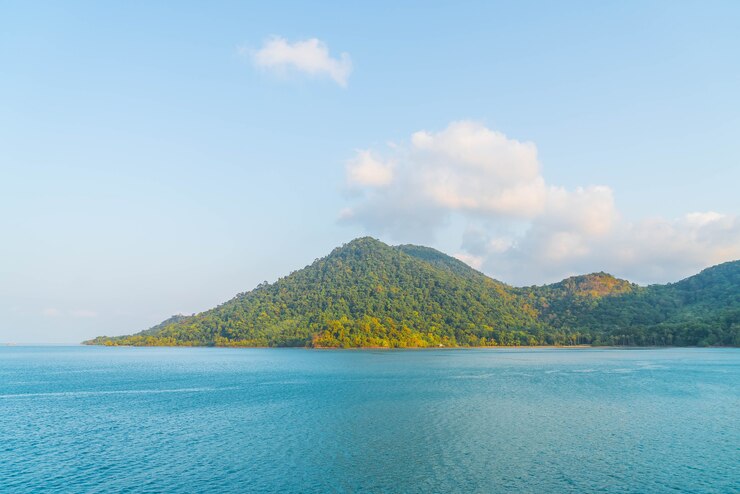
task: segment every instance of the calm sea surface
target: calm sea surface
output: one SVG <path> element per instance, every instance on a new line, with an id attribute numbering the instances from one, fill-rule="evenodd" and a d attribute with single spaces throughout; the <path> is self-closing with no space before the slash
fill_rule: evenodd
<path id="1" fill-rule="evenodd" d="M 292 349 L 216 349 L 57 347 L 1 347 L 0 352 L 0 492 L 506 492 L 693 492 L 740 493 L 740 349 L 563 350 L 316 351 Z"/>

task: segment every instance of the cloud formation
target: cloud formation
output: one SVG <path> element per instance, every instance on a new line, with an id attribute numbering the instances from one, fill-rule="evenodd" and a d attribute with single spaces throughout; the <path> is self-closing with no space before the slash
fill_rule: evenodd
<path id="1" fill-rule="evenodd" d="M 618 212 L 611 187 L 601 185 L 591 185 L 571 190 L 547 183 L 542 175 L 536 147 L 533 143 L 517 141 L 475 122 L 459 121 L 438 132 L 419 131 L 413 134 L 407 143 L 390 147 L 384 156 L 376 150 L 360 150 L 347 164 L 347 187 L 353 191 L 351 206 L 341 212 L 339 221 L 359 224 L 371 233 L 388 236 L 402 242 L 431 242 L 442 227 L 461 219 L 466 225 L 457 257 L 474 267 L 502 280 L 517 284 L 529 284 L 555 281 L 569 275 L 604 270 L 641 282 L 675 281 L 706 266 L 740 257 L 740 217 L 713 212 L 693 212 L 676 219 L 648 218 L 635 222 L 625 221 Z"/>
<path id="2" fill-rule="evenodd" d="M 352 70 L 352 63 L 350 57 L 347 53 L 341 53 L 338 58 L 334 58 L 330 55 L 327 44 L 316 38 L 312 38 L 292 43 L 281 37 L 276 36 L 266 40 L 261 48 L 250 53 L 252 60 L 257 67 L 279 73 L 286 73 L 291 70 L 305 73 L 314 76 L 321 76 L 328 77 L 342 87 L 346 87 L 349 76 Z"/>
<path id="3" fill-rule="evenodd" d="M 393 179 L 393 163 L 390 162 L 386 163 L 374 157 L 370 151 L 364 150 L 360 150 L 353 159 L 349 160 L 346 167 L 347 177 L 347 184 L 350 188 L 357 187 L 383 187 L 389 185 Z"/>

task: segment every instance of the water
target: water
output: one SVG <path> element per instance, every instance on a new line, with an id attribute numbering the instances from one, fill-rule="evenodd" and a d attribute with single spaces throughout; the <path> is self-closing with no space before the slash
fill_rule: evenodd
<path id="1" fill-rule="evenodd" d="M 200 349 L 68 347 L 0 348 L 0 492 L 520 492 L 718 492 L 740 492 L 740 349 L 595 350 L 583 349 L 384 351 L 314 351 L 295 349 Z"/>

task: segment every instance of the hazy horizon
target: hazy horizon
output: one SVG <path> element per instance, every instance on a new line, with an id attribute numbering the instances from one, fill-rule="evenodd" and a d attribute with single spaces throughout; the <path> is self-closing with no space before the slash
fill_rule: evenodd
<path id="1" fill-rule="evenodd" d="M 259 284 L 287 275 L 356 237 L 370 235 L 390 244 L 409 243 L 431 246 L 456 257 L 492 277 L 516 286 L 551 283 L 572 275 L 604 271 L 640 284 L 674 282 L 717 264 L 740 258 L 740 139 L 740 65 L 733 63 L 740 47 L 736 24 L 740 11 L 738 2 L 614 4 L 500 4 L 430 5 L 426 3 L 312 6 L 293 1 L 264 4 L 113 4 L 34 2 L 1 4 L 0 152 L 0 226 L 6 234 L 0 244 L 0 343 L 76 343 L 96 335 L 130 333 L 152 326 L 173 314 L 201 312 Z"/>
<path id="2" fill-rule="evenodd" d="M 83 345 L 82 341 L 61 341 L 57 342 L 43 341 L 0 341 L 0 346 L 58 346 Z M 169 317 L 176 315 L 193 315 L 197 313 L 189 313 L 187 314 L 180 313 L 165 315 L 144 327 L 128 329 L 120 333 L 122 335 L 136 333 L 143 330 L 148 329 L 160 323 Z M 273 280 L 263 280 L 269 283 L 277 282 L 277 279 Z M 256 286 L 241 291 L 243 292 L 253 290 Z M 580 273 L 584 275 L 599 273 L 593 272 L 591 273 Z M 673 283 L 681 280 L 673 280 L 666 283 Z M 289 276 L 289 272 L 279 277 Z M 302 268 L 298 268 L 290 271 L 291 273 L 297 270 Z M 89 337 L 100 336 L 98 333 Z M 108 336 L 118 336 L 119 334 L 112 334 Z M 714 266 L 708 266 L 702 269 L 707 269 Z M 213 307 L 209 307 L 203 310 L 211 309 Z M 526 287 L 526 285 L 520 285 L 520 287 Z M 649 286 L 644 284 L 641 286 Z M 235 293 L 232 297 L 238 294 Z"/>

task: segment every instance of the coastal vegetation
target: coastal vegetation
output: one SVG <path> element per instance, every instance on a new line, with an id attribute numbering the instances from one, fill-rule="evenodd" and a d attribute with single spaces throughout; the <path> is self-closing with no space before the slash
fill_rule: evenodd
<path id="1" fill-rule="evenodd" d="M 94 338 L 85 344 L 152 346 L 240 346 L 259 347 L 290 346 L 324 348 L 380 347 L 385 348 L 476 346 L 591 345 L 617 345 L 740 346 L 740 261 L 725 263 L 673 284 L 642 287 L 602 272 L 574 277 L 550 285 L 516 288 L 490 278 L 460 261 L 431 248 L 411 245 L 391 246 L 367 237 L 352 241 L 316 262 L 273 283 L 264 283 L 211 310 L 189 316 L 177 315 L 147 330 L 128 336 Z"/>

